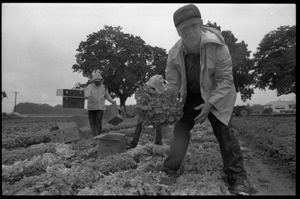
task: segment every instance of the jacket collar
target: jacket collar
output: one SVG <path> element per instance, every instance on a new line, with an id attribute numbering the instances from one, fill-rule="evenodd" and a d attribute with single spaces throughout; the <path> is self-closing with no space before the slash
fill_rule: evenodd
<path id="1" fill-rule="evenodd" d="M 93 81 L 91 84 L 93 87 L 98 89 L 102 87 L 103 86 L 103 82 L 101 85 L 97 86 L 96 85 Z"/>
<path id="2" fill-rule="evenodd" d="M 202 46 L 207 43 L 215 43 L 221 45 L 225 45 L 225 41 L 220 31 L 214 28 L 209 27 L 205 27 L 204 25 L 203 32 L 201 40 L 201 44 L 200 45 Z"/>
<path id="3" fill-rule="evenodd" d="M 225 43 L 223 36 L 222 36 L 220 31 L 214 28 L 204 26 L 203 29 L 200 45 L 200 47 L 204 47 L 202 46 L 208 43 L 215 43 L 220 45 L 224 45 Z M 180 38 L 171 49 L 169 53 L 172 60 L 181 52 L 184 52 L 182 39 Z"/>

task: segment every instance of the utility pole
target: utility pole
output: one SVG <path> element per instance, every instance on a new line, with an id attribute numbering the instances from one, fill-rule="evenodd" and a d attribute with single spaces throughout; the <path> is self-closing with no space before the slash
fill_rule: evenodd
<path id="1" fill-rule="evenodd" d="M 16 108 L 17 94 L 20 92 L 14 92 L 15 94 L 15 103 L 14 112 L 16 112 Z"/>

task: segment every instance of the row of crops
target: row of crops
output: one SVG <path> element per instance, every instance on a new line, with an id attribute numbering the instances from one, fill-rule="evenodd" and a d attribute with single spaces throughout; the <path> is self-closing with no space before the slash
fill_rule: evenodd
<path id="1" fill-rule="evenodd" d="M 163 146 L 154 145 L 154 133 L 142 133 L 139 143 L 137 147 L 116 155 L 109 156 L 103 159 L 97 158 L 98 145 L 96 140 L 88 139 L 66 144 L 62 143 L 54 143 L 50 141 L 49 129 L 59 122 L 64 122 L 64 119 L 32 119 L 2 120 L 2 195 L 9 195 L 230 195 L 228 189 L 223 180 L 222 165 L 218 144 L 208 121 L 201 125 L 196 125 L 191 132 L 191 141 L 183 163 L 180 169 L 181 176 L 173 183 L 167 184 L 161 182 L 169 178 L 163 173 L 153 170 L 155 166 L 162 164 L 167 155 L 172 134 L 171 130 L 163 132 Z M 233 117 L 232 124 L 237 135 L 241 137 L 247 146 L 252 147 L 272 166 L 294 177 L 296 172 L 296 144 L 295 117 L 280 118 L 248 117 Z M 125 134 L 126 140 L 125 146 L 128 146 L 133 136 L 136 121 L 132 119 L 127 119 L 117 126 L 103 125 L 104 133 L 112 131 Z M 244 146 L 242 146 L 242 152 L 247 156 Z"/>
<path id="2" fill-rule="evenodd" d="M 255 116 L 251 117 L 232 117 L 232 124 L 234 128 L 247 144 L 256 150 L 262 157 L 265 163 L 273 167 L 278 171 L 290 177 L 295 179 L 296 175 L 296 119 L 294 116 L 286 117 L 264 117 Z"/>
<path id="3" fill-rule="evenodd" d="M 58 120 L 48 120 L 28 121 L 24 120 L 6 121 L 2 122 L 2 194 L 7 195 L 231 195 L 222 179 L 222 164 L 218 144 L 213 134 L 209 123 L 205 122 L 203 126 L 197 126 L 191 131 L 192 136 L 189 148 L 180 170 L 181 174 L 175 183 L 167 185 L 160 182 L 168 177 L 163 173 L 152 169 L 163 162 L 167 155 L 172 131 L 164 132 L 163 146 L 155 145 L 153 135 L 142 133 L 139 144 L 136 148 L 128 150 L 122 153 L 109 156 L 103 159 L 97 158 L 97 141 L 90 139 L 65 144 L 50 142 L 49 130 Z M 113 128 L 104 125 L 104 131 L 108 132 L 113 130 L 126 135 L 126 146 L 128 146 L 133 136 L 135 121 L 125 121 L 119 125 Z"/>

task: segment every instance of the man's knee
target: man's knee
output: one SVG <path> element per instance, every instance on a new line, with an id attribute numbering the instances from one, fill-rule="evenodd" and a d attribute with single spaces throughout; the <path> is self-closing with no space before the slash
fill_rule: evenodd
<path id="1" fill-rule="evenodd" d="M 190 131 L 193 127 L 190 125 L 182 121 L 178 121 L 175 125 L 174 128 L 174 132 L 173 130 L 174 137 L 187 137 L 187 139 L 190 135 L 189 133 Z"/>

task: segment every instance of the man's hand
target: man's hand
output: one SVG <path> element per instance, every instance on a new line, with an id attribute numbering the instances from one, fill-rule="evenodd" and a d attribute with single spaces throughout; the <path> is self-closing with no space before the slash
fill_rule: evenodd
<path id="1" fill-rule="evenodd" d="M 195 123 L 199 122 L 201 124 L 205 121 L 212 107 L 212 104 L 209 102 L 205 102 L 207 103 L 201 104 L 193 109 L 197 110 L 201 110 L 201 113 L 194 119 Z"/>

